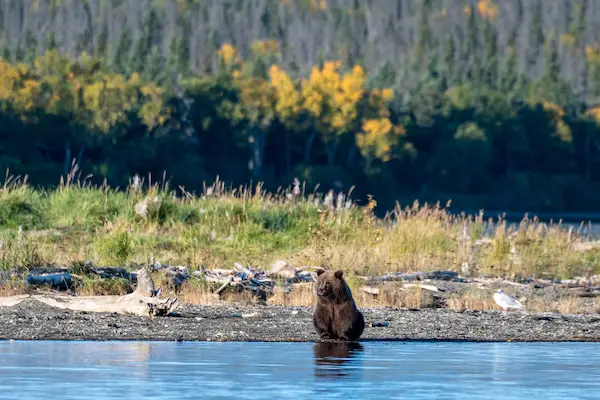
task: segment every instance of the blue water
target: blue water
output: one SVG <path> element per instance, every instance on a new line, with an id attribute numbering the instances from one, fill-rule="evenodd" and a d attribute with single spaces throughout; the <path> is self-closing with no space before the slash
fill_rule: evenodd
<path id="1" fill-rule="evenodd" d="M 0 399 L 23 400 L 61 399 L 224 399 L 233 398 L 256 399 L 401 399 L 600 399 L 600 343 L 471 343 L 399 342 L 364 342 L 358 347 L 342 344 L 286 343 L 68 342 L 36 341 L 30 342 L 0 341 Z"/>

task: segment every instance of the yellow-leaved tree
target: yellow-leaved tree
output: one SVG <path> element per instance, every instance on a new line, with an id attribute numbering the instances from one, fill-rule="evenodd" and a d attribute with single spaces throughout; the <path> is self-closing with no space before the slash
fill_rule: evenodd
<path id="1" fill-rule="evenodd" d="M 21 84 L 22 78 L 18 68 L 1 58 L 0 59 L 0 109 L 5 110 L 9 107 L 14 106 L 14 94 Z"/>
<path id="2" fill-rule="evenodd" d="M 547 114 L 551 125 L 554 129 L 552 136 L 556 137 L 560 140 L 566 143 L 570 143 L 574 140 L 569 125 L 564 121 L 565 113 L 564 109 L 557 105 L 546 100 L 542 100 L 541 104 L 544 110 Z"/>
<path id="3" fill-rule="evenodd" d="M 394 125 L 390 119 L 389 104 L 393 100 L 394 93 L 392 89 L 387 88 L 385 89 L 374 89 L 369 91 L 367 96 L 361 131 L 355 135 L 356 145 L 365 160 L 365 174 L 371 169 L 373 161 L 377 159 L 383 162 L 389 161 L 393 155 L 393 148 L 401 136 L 405 135 L 406 131 L 404 127 L 400 125 Z"/>
<path id="4" fill-rule="evenodd" d="M 306 118 L 303 118 L 304 112 L 302 95 L 299 89 L 299 83 L 293 81 L 286 71 L 285 71 L 275 64 L 269 68 L 269 75 L 270 83 L 274 91 L 276 116 L 280 123 L 286 128 L 284 135 L 286 167 L 288 173 L 291 169 L 291 143 L 290 132 L 298 132 L 306 129 Z"/>
<path id="5" fill-rule="evenodd" d="M 365 172 L 368 172 L 372 166 L 372 162 L 376 159 L 386 162 L 391 159 L 393 146 L 398 140 L 398 138 L 406 133 L 404 127 L 398 125 L 394 126 L 388 118 L 381 118 L 377 119 L 366 119 L 362 125 L 362 131 L 356 135 L 356 144 L 365 160 Z"/>
<path id="6" fill-rule="evenodd" d="M 262 172 L 264 153 L 268 133 L 275 116 L 275 100 L 274 91 L 271 85 L 262 77 L 243 77 L 238 79 L 239 88 L 240 104 L 246 122 L 247 138 L 251 151 L 251 156 L 249 167 L 255 177 L 259 177 Z"/>
<path id="7" fill-rule="evenodd" d="M 254 177 L 259 177 L 262 173 L 265 147 L 276 113 L 275 109 L 276 99 L 275 90 L 268 80 L 268 65 L 273 59 L 278 47 L 276 42 L 270 41 L 256 42 L 252 45 L 252 57 L 248 60 L 240 60 L 235 51 L 228 46 L 221 48 L 220 53 L 224 64 L 229 65 L 233 79 L 233 83 L 238 92 L 239 101 L 234 107 L 232 120 L 239 125 L 241 131 L 248 144 L 250 151 L 249 167 Z"/>
<path id="8" fill-rule="evenodd" d="M 339 61 L 329 61 L 321 68 L 314 67 L 309 78 L 302 83 L 303 106 L 312 118 L 314 130 L 307 140 L 307 153 L 310 154 L 310 149 L 317 134 L 325 145 L 328 163 L 331 167 L 334 163 L 336 153 L 342 136 L 351 131 L 356 127 L 358 112 L 358 106 L 364 94 L 365 74 L 363 68 L 357 65 L 348 73 L 341 75 L 338 70 L 340 65 Z"/>
<path id="9" fill-rule="evenodd" d="M 151 130 L 164 123 L 170 115 L 170 108 L 166 106 L 163 90 L 154 84 L 144 83 L 136 72 L 128 79 L 119 73 L 107 73 L 102 71 L 98 61 L 84 53 L 75 61 L 71 61 L 62 56 L 55 50 L 50 50 L 35 60 L 33 73 L 39 78 L 39 85 L 32 83 L 24 86 L 22 90 L 29 89 L 29 94 L 20 96 L 24 99 L 33 99 L 39 90 L 43 103 L 38 105 L 46 113 L 65 118 L 71 129 L 65 143 L 65 174 L 70 166 L 71 160 L 70 140 L 74 139 L 81 144 L 76 161 L 81 164 L 86 141 L 93 138 L 94 134 L 111 135 L 116 140 L 121 128 L 131 123 L 131 115 L 135 113 L 147 129 Z"/>

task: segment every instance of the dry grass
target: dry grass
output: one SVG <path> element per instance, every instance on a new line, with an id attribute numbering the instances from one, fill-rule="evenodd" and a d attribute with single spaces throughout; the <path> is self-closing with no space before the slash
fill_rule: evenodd
<path id="1" fill-rule="evenodd" d="M 378 296 L 363 293 L 355 275 L 374 275 L 397 271 L 454 270 L 463 273 L 462 266 L 469 265 L 467 275 L 491 274 L 510 278 L 536 276 L 567 278 L 588 273 L 600 273 L 600 249 L 577 251 L 576 247 L 587 241 L 584 229 L 567 230 L 559 224 L 545 224 L 530 218 L 513 225 L 501 219 L 491 220 L 450 214 L 445 207 L 415 204 L 409 207 L 397 207 L 384 218 L 375 218 L 373 211 L 377 204 L 371 199 L 364 207 L 352 202 L 348 194 L 318 194 L 291 187 L 276 193 L 265 193 L 261 186 L 226 188 L 222 182 L 216 181 L 199 195 L 193 195 L 181 189 L 171 190 L 166 182 L 151 185 L 133 184 L 124 190 L 90 186 L 84 181 L 76 181 L 73 174 L 54 191 L 33 190 L 24 180 L 11 178 L 0 189 L 0 270 L 16 267 L 28 268 L 43 265 L 67 266 L 90 260 L 96 265 L 125 266 L 147 263 L 152 257 L 164 263 L 223 268 L 239 262 L 268 270 L 275 260 L 284 259 L 294 266 L 324 265 L 345 270 L 358 305 L 421 308 L 433 306 L 432 294 L 418 288 L 402 290 L 392 285 L 382 287 Z M 177 289 L 156 274 L 155 279 L 165 294 L 173 293 L 186 302 L 208 304 L 216 302 L 211 289 L 203 282 L 192 280 Z M 123 294 L 132 289 L 126 281 L 102 281 L 86 278 L 74 290 L 80 295 Z M 497 309 L 490 296 L 479 291 L 448 297 L 448 307 L 456 309 Z M 299 286 L 290 293 L 279 292 L 269 299 L 270 304 L 313 305 L 311 286 Z M 540 300 L 530 299 L 531 310 L 583 310 L 578 299 Z M 255 302 L 246 294 L 225 294 L 225 301 Z M 0 288 L 0 293 L 19 293 L 25 289 L 10 283 Z"/>
<path id="2" fill-rule="evenodd" d="M 509 294 L 520 300 L 524 306 L 527 312 L 552 312 L 564 314 L 593 314 L 600 313 L 600 298 L 593 300 L 587 300 L 573 294 L 566 293 L 557 297 L 557 296 L 546 293 L 539 295 L 524 296 L 520 297 L 512 293 Z M 484 290 L 478 289 L 472 289 L 462 293 L 450 296 L 447 300 L 447 304 L 448 308 L 458 310 L 502 310 L 499 306 L 494 303 L 493 296 L 493 290 L 489 289 Z"/>
<path id="3" fill-rule="evenodd" d="M 456 310 L 498 310 L 499 308 L 495 303 L 493 299 L 493 295 L 490 291 L 476 290 L 469 290 L 462 294 L 451 296 L 447 299 L 447 304 L 448 308 Z"/>
<path id="4" fill-rule="evenodd" d="M 425 307 L 429 307 L 432 305 L 431 296 L 419 287 L 404 289 L 390 285 L 381 287 L 379 295 L 375 296 L 360 290 L 354 292 L 355 301 L 359 307 L 374 307 L 385 306 L 399 308 L 408 308 L 419 309 Z"/>
<path id="5" fill-rule="evenodd" d="M 112 279 L 86 278 L 79 287 L 75 288 L 75 292 L 80 296 L 91 296 L 112 295 L 121 296 L 131 292 L 131 287 L 129 283 L 126 279 Z"/>
<path id="6" fill-rule="evenodd" d="M 597 308 L 593 308 L 581 298 L 573 295 L 566 295 L 556 300 L 550 300 L 542 298 L 534 298 L 526 304 L 527 309 L 533 312 L 555 312 L 565 314 L 579 314 L 596 313 L 598 312 Z"/>
<path id="7" fill-rule="evenodd" d="M 354 287 L 352 291 L 354 299 L 358 307 L 376 307 L 383 306 L 399 308 L 418 308 L 431 306 L 431 298 L 418 287 L 403 290 L 398 288 L 393 285 L 385 285 L 381 287 L 380 295 L 374 296 L 363 291 L 358 287 Z M 273 296 L 269 298 L 268 304 L 273 304 L 289 306 L 314 306 L 316 301 L 312 283 L 306 283 L 304 284 L 294 285 L 293 290 L 286 293 L 282 290 L 277 291 Z"/>
<path id="8" fill-rule="evenodd" d="M 228 267 L 236 261 L 267 269 L 276 259 L 285 259 L 293 265 L 328 265 L 359 274 L 380 274 L 393 271 L 421 271 L 441 268 L 460 271 L 462 265 L 468 264 L 470 273 L 512 277 L 544 274 L 564 278 L 591 271 L 600 273 L 600 250 L 576 251 L 574 247 L 586 239 L 583 229 L 569 231 L 560 225 L 526 219 L 517 224 L 510 224 L 501 219 L 491 220 L 450 214 L 444 207 L 414 204 L 403 208 L 399 206 L 382 219 L 374 218 L 373 211 L 376 204 L 372 199 L 366 206 L 358 206 L 345 194 L 307 194 L 303 191 L 294 199 L 292 187 L 275 193 L 265 193 L 260 186 L 229 188 L 217 181 L 200 195 L 194 196 L 182 190 L 171 190 L 166 183 L 144 186 L 134 185 L 120 191 L 105 187 L 96 187 L 72 180 L 49 192 L 33 190 L 23 182 L 13 179 L 0 192 L 0 269 L 15 266 L 31 267 L 40 264 L 69 265 L 76 262 L 91 260 L 98 265 L 127 265 L 131 263 L 146 263 L 152 256 L 164 263 L 212 267 Z"/>
<path id="9" fill-rule="evenodd" d="M 361 286 L 349 279 L 352 287 L 353 297 L 359 307 L 387 307 L 417 309 L 436 308 L 441 306 L 432 292 L 418 286 L 406 288 L 396 283 L 387 283 L 378 287 L 380 291 L 377 296 L 361 290 Z M 208 305 L 229 304 L 239 304 L 243 305 L 264 304 L 249 291 L 226 290 L 221 297 L 215 296 L 213 287 L 198 279 L 192 279 L 184 283 L 177 289 L 172 285 L 172 280 L 159 273 L 153 273 L 156 287 L 162 289 L 162 296 L 179 298 L 183 303 Z M 600 314 L 600 299 L 587 299 L 566 293 L 558 296 L 554 293 L 545 293 L 532 296 L 519 296 L 509 290 L 509 294 L 515 296 L 524 304 L 526 312 L 554 312 L 564 314 Z M 460 292 L 444 295 L 446 304 L 445 308 L 456 310 L 501 310 L 493 300 L 494 289 L 469 288 Z M 78 296 L 107 295 L 123 295 L 131 292 L 133 288 L 127 280 L 121 279 L 105 280 L 86 278 L 73 288 Z M 286 292 L 281 287 L 266 301 L 266 305 L 275 305 L 313 307 L 315 303 L 315 296 L 312 283 L 295 284 L 291 291 Z M 0 296 L 9 296 L 33 292 L 22 283 L 14 282 L 10 284 L 0 285 Z"/>
<path id="10" fill-rule="evenodd" d="M 22 294 L 26 294 L 28 292 L 27 289 L 23 283 L 5 283 L 1 285 L 0 286 L 0 297 L 20 295 Z"/>
<path id="11" fill-rule="evenodd" d="M 380 286 L 380 294 L 375 296 L 357 288 L 353 288 L 353 296 L 358 307 L 385 307 L 419 309 L 430 308 L 439 306 L 431 292 L 418 286 L 406 288 L 393 284 Z M 591 314 L 600 313 L 600 299 L 588 301 L 576 296 L 566 294 L 556 299 L 552 299 L 548 296 L 540 295 L 530 298 L 517 296 L 523 303 L 527 312 L 553 312 L 567 314 Z M 456 310 L 502 310 L 493 300 L 493 289 L 471 289 L 446 296 L 446 308 Z M 192 286 L 185 284 L 179 294 L 179 298 L 186 302 L 197 304 L 218 304 L 224 302 L 242 304 L 257 304 L 256 297 L 252 297 L 249 292 L 236 293 L 226 291 L 222 300 L 218 300 L 207 287 Z M 310 307 L 315 306 L 315 297 L 312 283 L 294 285 L 291 291 L 278 290 L 267 301 L 267 305 L 299 306 Z"/>
<path id="12" fill-rule="evenodd" d="M 311 283 L 303 283 L 294 286 L 290 292 L 286 292 L 283 290 L 277 290 L 273 296 L 268 299 L 268 304 L 290 306 L 314 306 L 315 302 L 314 285 Z"/>

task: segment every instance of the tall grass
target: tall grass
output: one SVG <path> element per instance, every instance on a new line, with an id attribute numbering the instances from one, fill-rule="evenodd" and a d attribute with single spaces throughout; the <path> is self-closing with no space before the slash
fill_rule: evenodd
<path id="1" fill-rule="evenodd" d="M 46 264 L 66 265 L 91 260 L 98 265 L 124 265 L 146 263 L 153 257 L 164 263 L 184 264 L 193 267 L 229 267 L 236 261 L 267 269 L 276 259 L 284 259 L 294 265 L 324 265 L 346 270 L 349 276 L 360 274 L 381 274 L 393 271 L 414 271 L 446 269 L 474 275 L 487 274 L 517 278 L 538 275 L 565 278 L 591 271 L 600 272 L 600 254 L 593 250 L 586 253 L 575 251 L 574 244 L 586 240 L 581 230 L 567 230 L 559 224 L 545 224 L 528 218 L 513 226 L 502 220 L 485 220 L 480 216 L 451 215 L 444 206 L 415 203 L 407 207 L 398 206 L 383 218 L 374 217 L 375 199 L 370 199 L 362 206 L 351 201 L 350 193 L 309 193 L 298 184 L 267 194 L 260 186 L 227 187 L 218 179 L 199 194 L 189 193 L 183 188 L 171 188 L 167 181 L 153 182 L 135 177 L 125 189 L 93 185 L 71 172 L 54 190 L 33 189 L 24 178 L 7 177 L 0 190 L 0 268 Z"/>

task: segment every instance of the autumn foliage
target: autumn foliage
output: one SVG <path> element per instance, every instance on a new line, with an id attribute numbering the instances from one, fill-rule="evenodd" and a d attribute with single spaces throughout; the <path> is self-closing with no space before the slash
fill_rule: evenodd
<path id="1" fill-rule="evenodd" d="M 252 152 L 251 168 L 257 176 L 263 163 L 265 143 L 273 125 L 277 122 L 293 132 L 309 130 L 324 144 L 329 166 L 333 165 L 341 142 L 346 137 L 356 139 L 354 143 L 365 158 L 368 168 L 375 159 L 386 163 L 393 155 L 393 142 L 397 141 L 404 129 L 390 120 L 388 106 L 393 97 L 393 88 L 366 88 L 366 74 L 360 64 L 342 70 L 340 61 L 325 61 L 321 67 L 315 66 L 307 77 L 293 80 L 276 62 L 279 45 L 273 41 L 259 41 L 252 46 L 252 59 L 242 60 L 236 48 L 227 42 L 218 49 L 221 61 L 221 72 L 227 75 L 227 80 L 235 90 L 239 101 L 233 112 L 229 108 L 223 116 L 240 122 L 248 138 Z M 305 140 L 314 140 L 310 133 Z"/>
<path id="2" fill-rule="evenodd" d="M 546 189 L 554 193 L 575 193 L 585 186 L 570 184 L 566 177 L 575 173 L 593 181 L 596 177 L 599 164 L 596 135 L 600 126 L 600 106 L 576 104 L 553 62 L 557 50 L 547 41 L 545 71 L 538 80 L 531 80 L 511 70 L 510 58 L 500 73 L 492 58 L 469 72 L 469 79 L 453 78 L 451 57 L 437 65 L 417 47 L 424 78 L 409 82 L 385 79 L 398 73 L 390 66 L 369 74 L 361 62 L 351 62 L 345 57 L 322 59 L 309 69 L 297 70 L 284 61 L 285 42 L 264 38 L 240 50 L 228 41 L 216 46 L 209 73 L 191 72 L 182 60 L 186 48 L 180 48 L 181 58 L 161 61 L 158 53 L 155 66 L 147 57 L 145 65 L 109 63 L 83 52 L 75 57 L 52 48 L 28 60 L 0 59 L 0 132 L 8 149 L 0 159 L 0 167 L 19 173 L 31 174 L 45 183 L 54 182 L 58 174 L 66 174 L 74 161 L 93 176 L 124 184 L 134 173 L 160 175 L 167 171 L 183 186 L 195 188 L 218 174 L 236 182 L 264 180 L 274 185 L 289 184 L 296 176 L 316 183 L 337 184 L 344 175 L 361 181 L 364 196 L 380 185 L 378 179 L 385 176 L 382 192 L 397 183 L 418 191 L 433 187 L 441 193 L 473 194 L 511 189 L 523 193 L 544 193 L 547 175 L 561 176 L 558 187 Z M 468 9 L 470 20 L 488 30 L 500 11 L 496 2 L 483 0 Z M 581 48 L 591 75 L 589 91 L 600 91 L 600 49 L 592 45 Z M 572 194 L 572 200 L 536 198 L 531 204 L 577 208 L 583 196 Z M 324 2 L 316 2 L 315 12 L 323 12 Z M 388 205 L 397 198 L 390 189 Z M 518 203 L 533 197 L 515 196 Z M 595 204 L 593 192 L 585 200 Z M 349 178 L 344 184 L 347 188 L 353 183 Z"/>
<path id="3" fill-rule="evenodd" d="M 35 112 L 41 110 L 45 113 L 69 118 L 85 127 L 91 131 L 105 134 L 117 127 L 128 124 L 131 112 L 135 114 L 149 130 L 164 124 L 169 117 L 169 110 L 165 105 L 164 89 L 160 88 L 154 84 L 145 82 L 135 73 L 128 78 L 116 73 L 98 73 L 94 71 L 93 61 L 84 57 L 76 64 L 59 55 L 55 50 L 51 50 L 35 60 L 33 67 L 29 68 L 23 64 L 13 65 L 0 58 L 0 106 L 4 110 L 9 110 L 20 115 L 23 120 L 35 119 Z"/>

